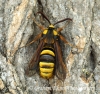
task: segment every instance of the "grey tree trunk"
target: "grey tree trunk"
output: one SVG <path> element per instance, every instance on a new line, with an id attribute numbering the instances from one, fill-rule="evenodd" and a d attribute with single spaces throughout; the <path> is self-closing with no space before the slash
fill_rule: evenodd
<path id="1" fill-rule="evenodd" d="M 41 0 L 44 8 L 44 10 L 43 10 L 52 23 L 56 22 L 67 17 L 72 19 L 72 22 L 68 24 L 64 30 L 63 29 L 62 33 L 66 39 L 67 40 L 72 44 L 76 46 L 78 48 L 72 47 L 68 45 L 63 45 L 63 53 L 64 61 L 66 64 L 68 68 L 69 74 L 64 81 L 59 80 L 56 76 L 52 79 L 48 80 L 42 78 L 37 74 L 34 75 L 28 78 L 25 74 L 25 70 L 35 51 L 37 47 L 38 43 L 38 42 L 35 43 L 26 47 L 22 47 L 24 46 L 28 43 L 33 40 L 36 35 L 42 31 L 36 26 L 32 19 L 33 16 L 37 21 L 37 22 L 43 24 L 44 26 L 48 26 L 48 22 L 43 20 L 45 19 L 40 19 L 39 15 L 35 15 L 39 10 L 40 8 L 37 2 L 37 0 L 0 0 L 0 94 L 100 94 L 100 41 L 100 0 Z M 65 24 L 64 22 L 60 24 L 58 24 L 58 27 L 64 26 Z"/>

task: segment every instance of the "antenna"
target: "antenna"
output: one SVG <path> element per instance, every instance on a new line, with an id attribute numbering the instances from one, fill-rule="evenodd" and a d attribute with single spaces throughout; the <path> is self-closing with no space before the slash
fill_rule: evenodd
<path id="1" fill-rule="evenodd" d="M 65 18 L 65 19 L 59 21 L 53 24 L 54 25 L 58 24 L 59 23 L 63 22 L 67 20 L 71 21 L 73 20 L 69 18 Z"/>
<path id="2" fill-rule="evenodd" d="M 41 12 L 36 12 L 42 15 L 44 19 L 45 18 L 49 23 L 50 25 L 51 23 L 49 19 L 48 19 L 44 13 L 40 11 Z"/>

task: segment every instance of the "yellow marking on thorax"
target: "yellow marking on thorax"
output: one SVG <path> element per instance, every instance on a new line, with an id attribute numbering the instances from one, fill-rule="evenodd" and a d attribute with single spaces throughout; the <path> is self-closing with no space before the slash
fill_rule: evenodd
<path id="1" fill-rule="evenodd" d="M 53 30 L 53 34 L 55 35 L 59 35 L 58 34 L 56 30 Z"/>
<path id="2" fill-rule="evenodd" d="M 47 62 L 49 63 L 44 62 L 40 62 L 39 65 L 41 67 L 47 66 L 51 68 L 55 67 L 54 66 L 54 63 L 50 62 L 51 63 Z"/>
<path id="3" fill-rule="evenodd" d="M 40 54 L 40 55 L 45 54 L 49 54 L 53 56 L 55 56 L 54 52 L 50 50 L 43 50 Z"/>
<path id="4" fill-rule="evenodd" d="M 50 24 L 52 25 L 49 25 L 49 27 L 54 28 L 54 25 Z"/>
<path id="5" fill-rule="evenodd" d="M 47 34 L 48 30 L 44 30 L 43 33 L 43 34 Z"/>

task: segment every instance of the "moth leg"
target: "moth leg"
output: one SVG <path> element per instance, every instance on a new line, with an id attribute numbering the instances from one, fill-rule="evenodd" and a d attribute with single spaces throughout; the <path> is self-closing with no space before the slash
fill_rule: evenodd
<path id="1" fill-rule="evenodd" d="M 28 46 L 41 38 L 42 34 L 42 32 L 38 34 L 34 39 L 34 40 L 27 44 L 26 46 Z"/>
<path id="2" fill-rule="evenodd" d="M 20 47 L 21 48 L 25 47 L 30 45 L 41 38 L 42 34 L 42 32 L 38 34 L 34 39 L 34 40 L 24 46 Z"/>
<path id="3" fill-rule="evenodd" d="M 70 43 L 61 35 L 59 35 L 60 39 L 65 43 L 72 47 L 76 47 L 74 46 Z"/>
<path id="4" fill-rule="evenodd" d="M 33 43 L 39 39 L 41 38 L 42 34 L 42 32 L 36 36 L 35 39 L 28 44 L 25 46 L 27 46 Z M 46 28 L 40 24 L 33 18 L 34 23 L 42 30 L 44 31 Z"/>
<path id="5" fill-rule="evenodd" d="M 64 26 L 57 29 L 57 32 L 61 32 L 64 28 L 67 28 L 65 27 L 69 24 L 67 23 L 73 20 L 69 18 L 67 18 L 58 22 L 57 23 L 67 20 L 68 20 L 68 21 Z"/>
<path id="6" fill-rule="evenodd" d="M 41 38 L 42 34 L 42 32 L 38 34 L 34 39 L 34 40 L 27 44 L 26 46 L 28 46 L 36 41 Z M 46 28 L 40 24 L 33 18 L 34 23 L 42 30 L 44 31 Z M 30 18 L 30 15 L 27 17 Z M 21 46 L 21 48 L 22 48 L 22 47 Z"/>
<path id="7" fill-rule="evenodd" d="M 42 30 L 45 30 L 45 27 L 38 23 L 35 19 L 36 18 L 31 17 L 31 13 L 30 16 L 29 14 L 27 18 L 31 18 L 36 25 Z"/>
<path id="8" fill-rule="evenodd" d="M 42 30 L 44 31 L 46 28 L 40 24 L 33 18 L 34 23 Z"/>

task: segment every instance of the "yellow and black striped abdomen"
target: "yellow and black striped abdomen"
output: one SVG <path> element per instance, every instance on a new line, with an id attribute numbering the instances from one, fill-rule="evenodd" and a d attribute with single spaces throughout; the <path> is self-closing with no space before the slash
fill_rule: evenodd
<path id="1" fill-rule="evenodd" d="M 46 48 L 42 50 L 40 54 L 40 60 L 39 64 L 40 74 L 41 77 L 48 79 L 52 77 L 53 77 L 54 69 L 55 55 L 54 51 L 52 49 Z"/>

